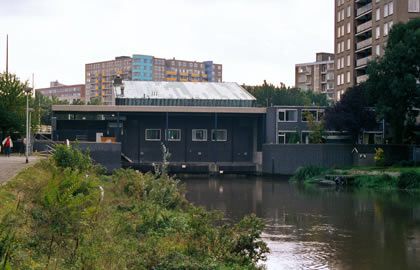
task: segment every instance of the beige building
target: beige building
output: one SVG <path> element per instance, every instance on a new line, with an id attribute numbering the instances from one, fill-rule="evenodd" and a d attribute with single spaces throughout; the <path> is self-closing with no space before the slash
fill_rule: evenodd
<path id="1" fill-rule="evenodd" d="M 131 80 L 132 74 L 131 70 L 132 68 L 132 61 L 131 57 L 121 56 L 122 57 L 117 57 L 113 60 L 101 62 L 91 63 L 85 65 L 86 100 L 89 101 L 94 98 L 98 98 L 104 105 L 112 105 L 113 100 L 112 93 L 112 84 L 113 80 L 117 75 L 121 76 L 124 80 Z"/>
<path id="2" fill-rule="evenodd" d="M 85 100 L 85 85 L 83 84 L 71 85 L 66 85 L 62 84 L 57 81 L 52 81 L 54 82 L 50 82 L 50 87 L 46 88 L 40 88 L 35 90 L 36 93 L 39 93 L 47 97 L 52 98 L 54 97 L 61 101 L 66 101 L 70 104 L 78 100 L 84 102 Z"/>
<path id="3" fill-rule="evenodd" d="M 309 90 L 313 91 L 317 93 L 325 93 L 329 99 L 334 99 L 334 89 L 335 85 L 334 74 L 334 54 L 328 53 L 316 53 L 316 62 L 297 64 L 295 66 L 295 86 L 303 90 Z"/>
<path id="4" fill-rule="evenodd" d="M 399 22 L 406 22 L 413 18 L 420 17 L 420 0 L 335 0 L 335 37 L 334 41 L 335 45 L 335 76 L 336 84 L 335 99 L 340 100 L 342 94 L 350 87 L 367 80 L 366 69 L 369 61 L 384 54 L 384 50 L 389 32 L 393 25 Z"/>

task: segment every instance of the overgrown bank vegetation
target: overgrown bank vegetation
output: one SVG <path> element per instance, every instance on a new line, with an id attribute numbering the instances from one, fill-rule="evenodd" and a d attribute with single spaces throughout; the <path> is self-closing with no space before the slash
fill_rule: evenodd
<path id="1" fill-rule="evenodd" d="M 333 184 L 335 179 L 336 184 L 345 184 L 354 187 L 364 189 L 406 190 L 420 191 L 420 167 L 386 167 L 356 168 L 346 169 L 328 169 L 315 166 L 307 166 L 298 169 L 292 178 L 292 180 L 300 183 L 315 184 L 325 184 L 329 182 Z M 336 179 L 347 180 L 338 183 Z"/>
<path id="2" fill-rule="evenodd" d="M 258 262 L 263 261 L 268 250 L 267 246 L 260 238 L 263 227 L 263 222 L 254 216 L 246 217 L 237 224 L 228 223 L 220 213 L 207 211 L 192 205 L 186 200 L 178 182 L 165 174 L 158 177 L 153 174 L 142 174 L 132 170 L 118 170 L 110 176 L 105 176 L 100 168 L 94 167 L 89 159 L 77 150 L 59 146 L 53 158 L 43 161 L 19 174 L 15 179 L 0 189 L 0 269 L 258 269 Z"/>

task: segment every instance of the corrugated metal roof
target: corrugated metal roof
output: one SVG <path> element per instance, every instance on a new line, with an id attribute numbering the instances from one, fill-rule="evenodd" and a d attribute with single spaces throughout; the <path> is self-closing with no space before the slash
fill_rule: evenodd
<path id="1" fill-rule="evenodd" d="M 198 82 L 161 82 L 139 81 L 124 81 L 124 97 L 120 97 L 118 98 L 153 99 L 185 99 L 208 100 L 245 100 L 252 101 L 256 99 L 243 88 L 236 83 L 220 83 Z"/>

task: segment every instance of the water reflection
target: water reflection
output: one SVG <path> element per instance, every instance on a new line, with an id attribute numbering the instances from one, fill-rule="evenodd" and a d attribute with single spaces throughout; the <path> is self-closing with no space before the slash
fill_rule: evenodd
<path id="1" fill-rule="evenodd" d="M 228 218 L 238 220 L 247 214 L 254 213 L 265 220 L 267 225 L 263 235 L 272 252 L 266 265 L 270 269 L 420 269 L 420 196 L 415 194 L 356 192 L 344 190 L 310 188 L 291 185 L 284 179 L 244 178 L 226 178 L 222 179 L 186 179 L 187 197 L 193 203 L 225 212 Z"/>

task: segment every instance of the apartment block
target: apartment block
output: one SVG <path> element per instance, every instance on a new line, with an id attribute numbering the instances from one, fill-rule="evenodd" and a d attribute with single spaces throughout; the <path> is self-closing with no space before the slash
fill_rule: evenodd
<path id="1" fill-rule="evenodd" d="M 132 58 L 127 56 L 121 56 L 115 58 L 115 60 L 106 61 L 86 64 L 85 67 L 86 96 L 87 101 L 97 98 L 105 105 L 112 105 L 113 101 L 113 96 L 112 85 L 113 79 L 117 76 L 119 76 L 125 80 L 132 80 Z"/>
<path id="2" fill-rule="evenodd" d="M 211 61 L 202 62 L 179 60 L 174 58 L 170 59 L 159 58 L 147 55 L 134 54 L 132 57 L 125 56 L 117 57 L 113 60 L 87 64 L 85 66 L 86 91 L 87 101 L 95 97 L 100 99 L 104 105 L 112 105 L 113 100 L 112 95 L 112 81 L 117 76 L 121 76 L 124 80 L 145 81 L 167 81 L 190 82 L 222 82 L 223 74 L 222 64 L 216 64 Z"/>
<path id="3" fill-rule="evenodd" d="M 304 63 L 295 65 L 295 86 L 303 90 L 308 90 L 313 91 L 317 93 L 322 93 L 327 94 L 328 99 L 333 99 L 334 97 L 335 82 L 334 75 L 334 54 L 328 53 L 316 53 L 316 62 Z"/>
<path id="4" fill-rule="evenodd" d="M 176 58 L 171 59 L 157 58 L 153 56 L 141 55 L 133 55 L 133 80 L 148 81 L 168 81 L 191 82 L 222 82 L 222 65 L 218 64 L 215 64 L 211 61 L 202 62 L 181 60 L 175 59 Z"/>
<path id="5" fill-rule="evenodd" d="M 336 84 L 335 99 L 340 100 L 341 96 L 348 88 L 367 80 L 366 72 L 369 61 L 383 55 L 389 33 L 395 23 L 406 22 L 411 19 L 420 17 L 420 0 L 335 0 L 335 7 L 335 74 Z"/>
<path id="6" fill-rule="evenodd" d="M 50 87 L 37 89 L 35 91 L 47 97 L 52 98 L 54 97 L 62 101 L 66 101 L 70 104 L 77 100 L 84 101 L 85 99 L 85 84 L 67 85 L 62 84 L 57 81 L 54 81 L 50 83 Z"/>

